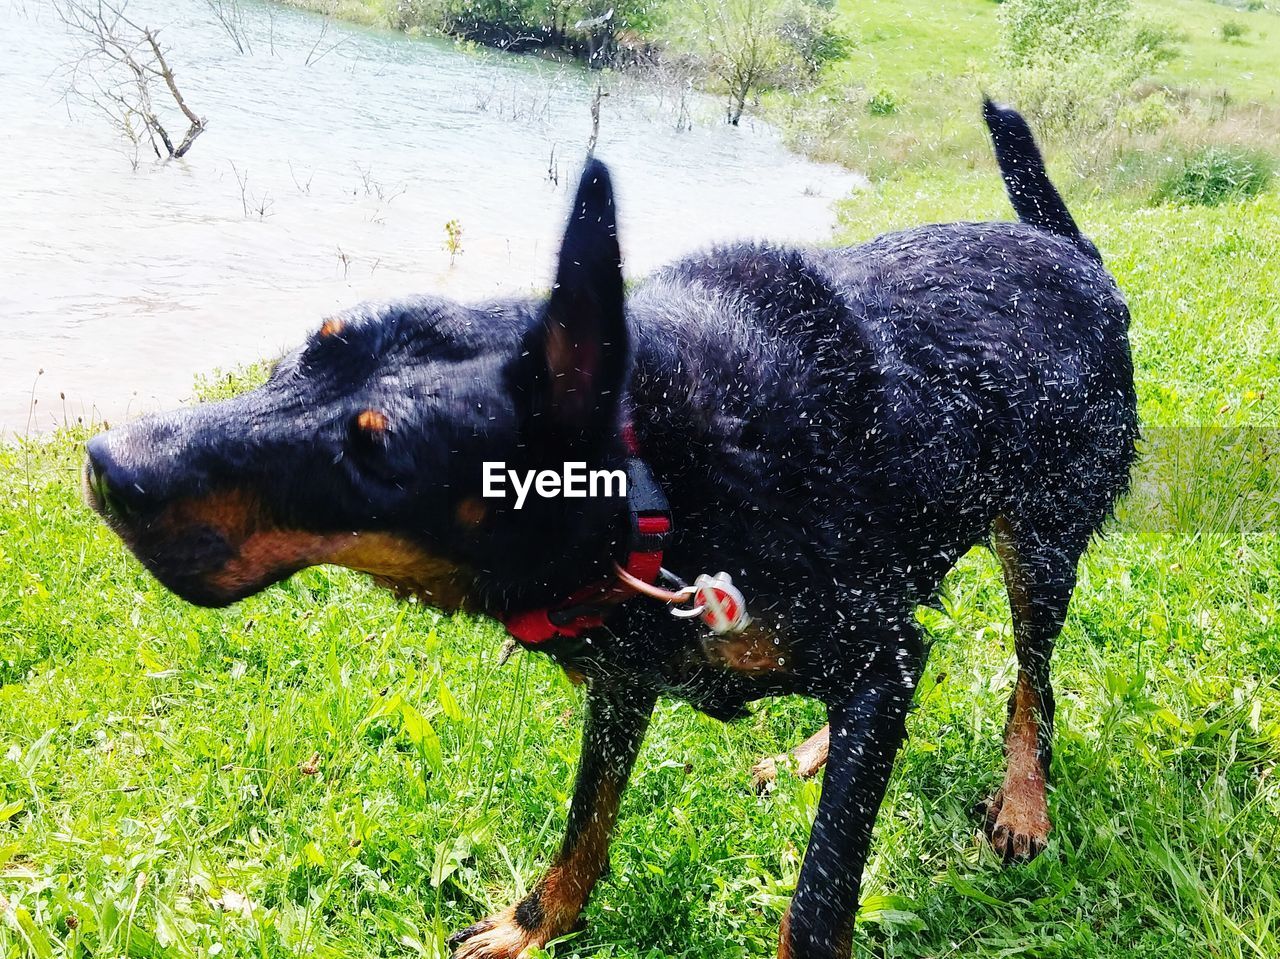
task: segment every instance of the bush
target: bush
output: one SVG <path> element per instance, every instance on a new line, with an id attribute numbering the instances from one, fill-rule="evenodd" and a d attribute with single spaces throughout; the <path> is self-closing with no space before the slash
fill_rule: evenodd
<path id="1" fill-rule="evenodd" d="M 621 45 L 651 36 L 661 15 L 662 0 L 367 0 L 385 5 L 387 22 L 397 29 L 418 29 L 439 32 L 506 49 L 560 48 L 601 65 L 614 63 L 622 52 Z"/>
<path id="2" fill-rule="evenodd" d="M 1225 42 L 1242 42 L 1244 36 L 1247 32 L 1247 27 L 1237 21 L 1231 21 L 1230 20 L 1222 23 L 1219 29 L 1220 38 Z"/>
<path id="3" fill-rule="evenodd" d="M 776 32 L 779 38 L 793 52 L 800 70 L 809 74 L 815 73 L 824 65 L 841 59 L 848 55 L 851 45 L 851 39 L 836 29 L 833 4 L 827 0 L 790 0 L 782 4 L 777 14 Z"/>
<path id="4" fill-rule="evenodd" d="M 867 111 L 874 116 L 888 116 L 896 113 L 898 109 L 898 102 L 892 91 L 885 88 L 879 88 L 867 101 Z"/>
<path id="5" fill-rule="evenodd" d="M 1154 132 L 1172 124 L 1177 117 L 1177 110 L 1175 105 L 1163 90 L 1156 91 L 1138 100 L 1127 102 L 1119 108 L 1116 114 L 1116 122 L 1118 126 L 1132 133 L 1144 134 Z"/>
<path id="6" fill-rule="evenodd" d="M 824 63 L 844 55 L 850 41 L 835 29 L 835 15 L 829 0 L 692 0 L 688 3 L 672 4 L 674 33 L 672 44 L 695 64 L 728 95 L 727 121 L 737 125 L 749 98 L 771 87 L 797 89 L 811 85 Z"/>
<path id="7" fill-rule="evenodd" d="M 1008 0 L 1000 10 L 1001 32 L 999 58 L 1016 101 L 1029 114 L 1038 131 L 1049 138 L 1075 136 L 1108 126 L 1125 93 L 1141 78 L 1153 72 L 1159 64 L 1175 56 L 1176 35 L 1153 24 L 1139 23 L 1132 18 L 1130 0 Z"/>
<path id="8" fill-rule="evenodd" d="M 1158 202 L 1210 206 L 1255 196 L 1267 189 L 1274 175 L 1274 161 L 1268 153 L 1236 147 L 1211 146 L 1183 158 L 1161 182 L 1154 198 Z"/>
<path id="9" fill-rule="evenodd" d="M 1129 24 L 1130 0 L 1008 0 L 1001 8 L 1001 57 L 1010 66 L 1022 66 L 1051 54 L 1057 59 L 1080 53 L 1112 49 Z"/>

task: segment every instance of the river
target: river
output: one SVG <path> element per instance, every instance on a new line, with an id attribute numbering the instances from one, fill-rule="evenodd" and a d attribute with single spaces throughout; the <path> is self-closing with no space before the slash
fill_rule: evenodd
<path id="1" fill-rule="evenodd" d="M 91 106 L 65 96 L 78 47 L 47 0 L 0 0 L 0 82 L 4 91 L 0 161 L 0 435 L 45 431 L 64 422 L 114 420 L 188 398 L 195 374 L 281 352 L 332 311 L 368 299 L 431 291 L 464 299 L 546 288 L 572 185 L 590 137 L 590 103 L 598 82 L 606 84 L 597 153 L 614 171 L 626 270 L 633 277 L 716 240 L 758 238 L 810 243 L 828 240 L 834 223 L 833 202 L 858 184 L 856 175 L 790 154 L 765 124 L 728 127 L 715 120 L 716 102 L 694 96 L 692 129 L 678 129 L 676 108 L 649 86 L 535 58 L 464 50 L 449 42 L 354 26 L 257 0 L 241 0 L 249 52 L 239 54 L 204 0 L 133 0 L 130 17 L 159 31 L 184 95 L 209 126 L 185 160 L 158 163 L 144 156 L 135 171 L 119 137 Z M 461 224 L 461 254 L 446 250 L 445 223 Z"/>

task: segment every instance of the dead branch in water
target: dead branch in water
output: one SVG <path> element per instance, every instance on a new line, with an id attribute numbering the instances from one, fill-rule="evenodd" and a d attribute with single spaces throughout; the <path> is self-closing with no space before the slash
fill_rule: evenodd
<path id="1" fill-rule="evenodd" d="M 206 0 L 206 4 L 220 25 L 230 38 L 240 54 L 252 53 L 252 46 L 245 29 L 243 13 L 237 0 Z"/>
<path id="2" fill-rule="evenodd" d="M 264 192 L 260 197 L 248 189 L 248 170 L 242 173 L 232 160 L 230 164 L 239 187 L 242 212 L 246 218 L 255 215 L 260 219 L 264 219 L 271 214 L 271 208 L 274 202 L 270 197 L 269 192 Z"/>
<path id="3" fill-rule="evenodd" d="M 332 17 L 326 15 L 321 29 L 305 60 L 305 66 L 310 67 L 347 43 L 350 37 L 345 35 L 321 51 L 321 46 L 328 34 Z"/>
<path id="4" fill-rule="evenodd" d="M 124 5 L 105 0 L 63 0 L 55 6 L 60 20 L 86 45 L 82 56 L 71 65 L 70 92 L 96 107 L 135 149 L 133 161 L 137 165 L 136 150 L 145 137 L 158 158 L 183 157 L 208 124 L 187 105 L 163 51 L 157 32 L 128 18 Z M 176 147 L 153 101 L 153 90 L 161 83 L 189 125 Z"/>
<path id="5" fill-rule="evenodd" d="M 603 92 L 602 85 L 598 83 L 591 103 L 590 110 L 592 125 L 592 129 L 587 148 L 587 156 L 593 156 L 595 151 L 599 134 L 601 104 L 603 97 L 609 95 Z"/>

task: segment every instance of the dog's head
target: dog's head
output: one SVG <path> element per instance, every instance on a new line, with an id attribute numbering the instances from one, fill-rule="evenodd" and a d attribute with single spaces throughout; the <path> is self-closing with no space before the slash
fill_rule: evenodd
<path id="1" fill-rule="evenodd" d="M 361 570 L 441 607 L 500 609 L 543 601 L 581 582 L 584 566 L 606 556 L 618 504 L 600 499 L 535 499 L 516 511 L 509 500 L 483 498 L 483 462 L 504 460 L 510 469 L 559 469 L 566 460 L 616 468 L 622 455 L 617 419 L 629 365 L 623 284 L 611 185 L 604 165 L 591 160 L 583 173 L 561 249 L 555 287 L 545 301 L 505 301 L 470 307 L 426 297 L 385 305 L 366 305 L 325 320 L 303 346 L 284 358 L 263 386 L 235 398 L 144 418 L 92 438 L 83 481 L 89 501 L 162 584 L 189 601 L 214 607 L 236 602 L 308 566 L 330 563 Z"/>

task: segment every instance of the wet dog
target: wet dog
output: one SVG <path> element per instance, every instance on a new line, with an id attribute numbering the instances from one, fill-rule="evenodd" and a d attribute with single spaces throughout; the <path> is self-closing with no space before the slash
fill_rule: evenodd
<path id="1" fill-rule="evenodd" d="M 827 764 L 821 799 L 795 894 L 781 928 L 781 957 L 848 957 L 861 873 L 926 649 L 913 610 L 934 596 L 945 573 L 975 543 L 992 542 L 1005 569 L 1019 669 L 1008 712 L 1006 781 L 987 806 L 991 841 L 1006 858 L 1027 859 L 1043 849 L 1050 828 L 1045 790 L 1054 707 L 1049 660 L 1072 594 L 1078 560 L 1127 484 L 1137 431 L 1126 305 L 1093 244 L 1081 234 L 1048 177 L 1030 131 L 1018 113 L 987 103 L 984 113 L 1018 221 L 924 226 L 843 250 L 734 245 L 683 260 L 625 291 L 609 173 L 589 161 L 573 205 L 551 294 L 465 306 L 426 296 L 332 316 L 257 389 L 233 399 L 143 419 L 92 439 L 85 474 L 86 495 L 150 571 L 178 595 L 202 605 L 229 605 L 313 564 L 340 563 L 444 608 L 484 611 L 588 681 L 583 752 L 565 838 L 551 867 L 524 900 L 453 937 L 458 957 L 515 957 L 572 929 L 602 869 L 618 804 L 658 695 L 681 697 L 711 715 L 730 720 L 760 696 L 801 693 L 826 703 L 830 730 L 805 744 L 805 771 Z M 521 505 L 483 494 L 486 462 L 520 471 L 634 470 L 644 463 L 647 493 L 675 521 L 660 562 L 676 572 L 728 571 L 749 601 L 753 621 L 744 630 L 719 634 L 672 615 L 664 602 L 620 589 L 613 563 L 636 553 L 634 496 L 530 497 Z M 610 602 L 561 616 L 546 635 L 522 634 L 511 622 L 555 610 L 592 583 L 605 583 Z"/>

